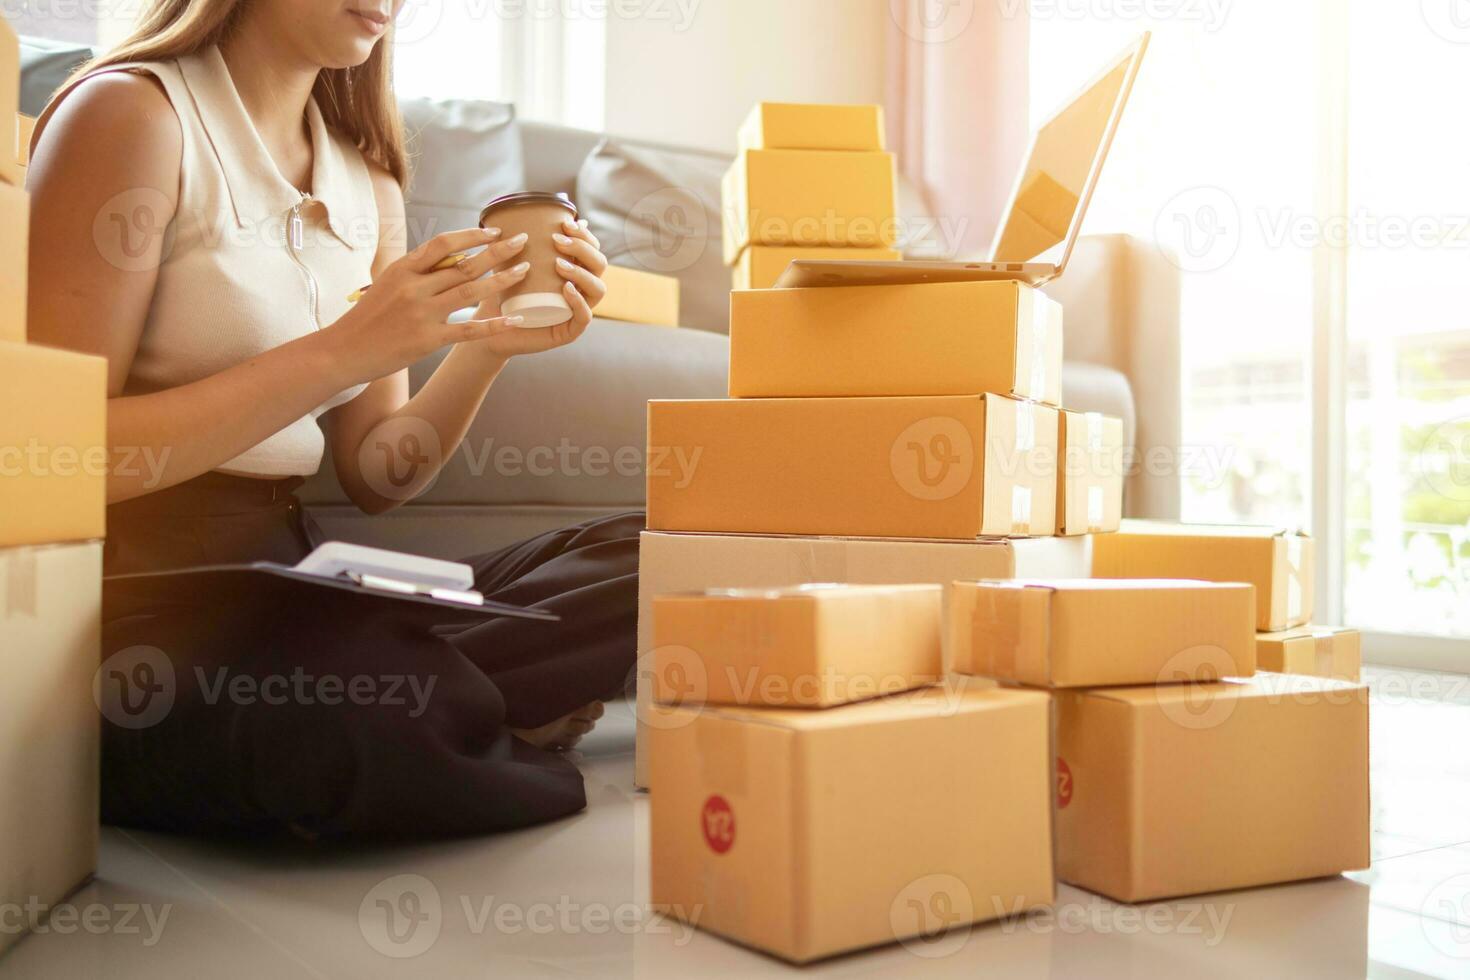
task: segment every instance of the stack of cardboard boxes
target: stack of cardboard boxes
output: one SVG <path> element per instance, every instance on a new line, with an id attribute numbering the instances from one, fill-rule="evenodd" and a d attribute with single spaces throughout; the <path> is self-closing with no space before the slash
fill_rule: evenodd
<path id="1" fill-rule="evenodd" d="M 828 106 L 764 103 L 755 107 L 739 134 L 737 159 L 723 181 L 725 263 L 733 268 L 734 289 L 770 288 L 794 258 L 899 260 L 896 173 L 893 154 L 886 152 L 882 108 L 874 105 Z"/>
<path id="2" fill-rule="evenodd" d="M 101 544 L 104 529 L 106 368 L 104 360 L 26 344 L 26 292 L 29 201 L 23 185 L 25 155 L 17 134 L 30 128 L 17 120 L 18 46 L 14 32 L 0 19 L 0 153 L 0 665 L 0 907 L 18 910 L 52 907 L 95 870 L 98 827 L 99 714 L 93 699 L 93 677 L 98 668 L 101 603 Z M 9 916 L 0 932 L 0 952 L 20 937 L 15 926 L 29 924 L 25 914 Z"/>

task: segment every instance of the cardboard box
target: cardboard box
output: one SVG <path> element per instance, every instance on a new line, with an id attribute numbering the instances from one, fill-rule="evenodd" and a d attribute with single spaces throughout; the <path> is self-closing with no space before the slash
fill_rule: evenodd
<path id="1" fill-rule="evenodd" d="M 738 144 L 740 150 L 828 150 L 881 152 L 886 149 L 883 107 L 877 105 L 763 103 L 754 107 L 739 131 Z"/>
<path id="2" fill-rule="evenodd" d="M 1068 535 L 1113 532 L 1119 530 L 1122 520 L 1124 478 L 1126 473 L 1124 428 L 1122 420 L 1097 413 L 1079 413 L 1062 411 L 1059 416 L 1059 443 L 1061 458 L 1058 474 L 1057 535 Z"/>
<path id="3" fill-rule="evenodd" d="M 958 672 L 1040 687 L 1059 688 L 1195 682 L 1253 675 L 1256 669 L 1253 589 L 1249 585 L 1179 581 L 1081 579 L 958 582 L 953 592 L 959 642 L 954 667 Z"/>
<path id="4" fill-rule="evenodd" d="M 17 114 L 17 160 L 22 168 L 28 167 L 30 145 L 37 119 L 23 114 Z"/>
<path id="5" fill-rule="evenodd" d="M 831 248 L 788 246 L 768 246 L 754 245 L 744 249 L 734 267 L 732 286 L 733 290 L 766 289 L 772 288 L 791 263 L 798 259 L 824 261 L 900 261 L 903 256 L 897 248 Z"/>
<path id="6" fill-rule="evenodd" d="M 948 686 L 822 711 L 743 708 L 678 709 L 680 723 L 654 732 L 652 769 L 660 789 L 650 798 L 651 900 L 658 910 L 716 934 L 800 963 L 1041 907 L 1054 901 L 1051 798 L 1051 711 L 1044 693 Z"/>
<path id="7" fill-rule="evenodd" d="M 0 547 L 88 540 L 104 536 L 108 464 L 106 433 L 107 366 L 104 359 L 31 345 L 0 341 Z"/>
<path id="8" fill-rule="evenodd" d="M 881 586 L 808 585 L 779 590 L 718 590 L 660 595 L 654 598 L 653 697 L 661 705 L 715 704 L 778 707 L 825 708 L 934 685 L 943 681 L 942 633 L 943 591 L 938 584 Z"/>
<path id="9" fill-rule="evenodd" d="M 892 154 L 802 150 L 743 150 L 722 181 L 724 262 L 732 266 L 748 245 L 894 247 L 898 239 L 896 169 Z"/>
<path id="10" fill-rule="evenodd" d="M 764 290 L 731 293 L 730 396 L 742 398 L 1009 394 L 1057 405 L 1062 395 L 1063 315 L 1061 304 L 1031 287 L 1014 281 Z"/>
<path id="11" fill-rule="evenodd" d="M 607 286 L 607 295 L 594 311 L 599 318 L 672 327 L 679 326 L 680 304 L 680 283 L 677 278 L 619 266 L 609 266 L 601 278 Z"/>
<path id="12" fill-rule="evenodd" d="M 1253 678 L 1201 685 L 1175 685 L 1058 692 L 1058 876 L 1064 881 L 1120 901 L 1137 902 L 1327 876 L 1368 867 L 1370 854 L 1367 688 L 1342 682 L 1261 672 Z"/>
<path id="13" fill-rule="evenodd" d="M 8 127 L 19 112 L 19 85 L 20 65 L 18 37 L 4 17 L 0 15 L 0 123 Z M 6 145 L 8 138 L 0 138 L 0 181 L 19 187 L 23 182 L 24 173 L 19 160 L 12 148 Z"/>
<path id="14" fill-rule="evenodd" d="M 657 401 L 649 403 L 648 526 L 651 530 L 925 538 L 969 540 L 984 536 L 1051 535 L 1055 530 L 1057 412 L 1053 408 L 993 395 L 973 396 Z"/>
<path id="15" fill-rule="evenodd" d="M 1094 575 L 1100 578 L 1184 578 L 1223 582 L 1248 582 L 1256 587 L 1257 614 L 1256 629 L 1264 632 L 1277 631 L 1304 624 L 1311 619 L 1313 603 L 1313 545 L 1306 533 L 1267 527 L 1179 524 L 1164 522 L 1124 520 L 1120 533 L 1097 536 L 1094 553 Z"/>
<path id="16" fill-rule="evenodd" d="M 93 678 L 100 660 L 101 544 L 91 543 L 0 550 L 0 658 L 4 679 L 0 686 L 0 894 L 0 906 L 15 909 L 56 905 L 87 879 L 96 868 L 99 826 L 99 713 L 93 697 Z M 21 939 L 21 922 L 9 917 L 0 930 L 0 952 Z"/>
<path id="17" fill-rule="evenodd" d="M 1361 676 L 1361 635 L 1355 630 L 1335 627 L 1304 626 L 1286 631 L 1258 634 L 1256 646 L 1258 669 L 1280 673 L 1313 676 L 1357 682 Z"/>
<path id="18" fill-rule="evenodd" d="M 24 343 L 27 337 L 26 329 L 29 228 L 29 195 L 23 188 L 0 182 L 0 342 Z"/>
<path id="19" fill-rule="evenodd" d="M 653 701 L 653 599 L 662 594 L 713 589 L 777 589 L 812 583 L 840 583 L 886 585 L 916 583 L 940 584 L 946 595 L 943 623 L 946 664 L 950 663 L 957 645 L 958 620 L 952 617 L 952 584 L 959 580 L 1010 578 L 1086 578 L 1091 572 L 1091 538 L 994 539 L 966 542 L 800 537 L 766 537 L 645 532 L 640 539 L 637 704 L 638 734 L 635 755 L 635 785 L 649 787 L 647 748 L 649 727 L 663 724 L 667 712 Z"/>

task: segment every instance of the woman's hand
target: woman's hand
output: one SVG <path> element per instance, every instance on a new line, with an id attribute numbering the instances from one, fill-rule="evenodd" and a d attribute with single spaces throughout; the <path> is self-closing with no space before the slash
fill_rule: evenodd
<path id="1" fill-rule="evenodd" d="M 558 273 L 565 279 L 563 294 L 574 314 L 568 322 L 548 328 L 530 329 L 509 325 L 505 320 L 491 328 L 489 338 L 471 346 L 478 352 L 502 360 L 518 355 L 543 352 L 572 343 L 584 333 L 593 316 L 593 310 L 606 296 L 606 287 L 600 277 L 609 264 L 600 250 L 600 243 L 590 232 L 585 221 L 578 222 L 568 217 L 563 224 L 563 232 L 554 236 L 555 247 L 562 255 L 557 264 Z M 475 312 L 476 321 L 491 322 L 500 315 L 500 298 L 498 293 L 485 301 Z"/>
<path id="2" fill-rule="evenodd" d="M 499 294 L 525 277 L 529 267 L 523 263 L 489 277 L 488 271 L 508 261 L 525 248 L 524 236 L 497 243 L 498 232 L 473 229 L 437 235 L 386 268 L 351 311 L 320 333 L 332 343 L 336 362 L 345 370 L 344 387 L 370 382 L 406 368 L 444 346 L 485 340 L 508 331 L 520 331 L 520 318 L 499 317 Z M 447 322 L 455 311 L 491 302 L 495 314 L 453 324 Z M 446 257 L 481 246 L 489 246 L 446 270 L 434 268 Z"/>

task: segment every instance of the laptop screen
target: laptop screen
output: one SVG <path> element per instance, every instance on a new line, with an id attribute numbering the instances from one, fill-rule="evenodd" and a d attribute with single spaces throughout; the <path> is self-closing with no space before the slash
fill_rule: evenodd
<path id="1" fill-rule="evenodd" d="M 1066 241 L 1087 192 L 1088 178 L 1107 146 L 1110 122 L 1127 86 L 1135 58 L 1132 53 L 1114 66 L 1037 131 L 1007 218 L 994 247 L 993 262 L 1024 262 L 1034 260 Z"/>

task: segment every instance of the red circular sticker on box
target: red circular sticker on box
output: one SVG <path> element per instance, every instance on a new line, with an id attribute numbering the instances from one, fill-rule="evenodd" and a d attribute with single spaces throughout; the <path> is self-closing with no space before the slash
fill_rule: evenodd
<path id="1" fill-rule="evenodd" d="M 725 798 L 719 795 L 712 795 L 705 802 L 701 816 L 703 834 L 708 845 L 716 854 L 723 854 L 730 850 L 735 840 L 735 820 L 731 806 Z"/>
<path id="2" fill-rule="evenodd" d="M 1073 778 L 1070 768 L 1064 759 L 1057 758 L 1057 803 L 1058 809 L 1065 809 L 1071 802 L 1073 795 Z"/>

